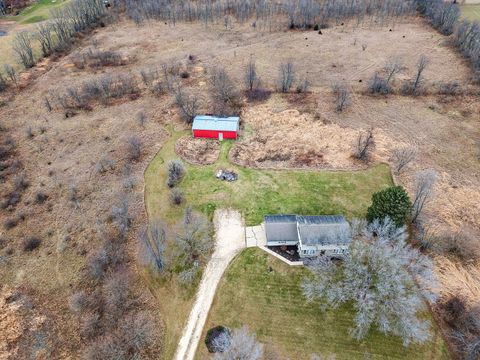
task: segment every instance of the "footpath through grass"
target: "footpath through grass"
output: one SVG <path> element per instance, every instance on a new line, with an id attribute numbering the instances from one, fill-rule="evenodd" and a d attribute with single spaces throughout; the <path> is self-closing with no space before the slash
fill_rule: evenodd
<path id="1" fill-rule="evenodd" d="M 208 352 L 203 340 L 209 328 L 220 325 L 236 328 L 246 325 L 257 334 L 259 341 L 265 344 L 267 353 L 273 348 L 280 357 L 294 359 L 309 359 L 313 353 L 326 356 L 334 354 L 336 360 L 349 359 L 449 359 L 448 353 L 440 333 L 436 327 L 432 330 L 433 336 L 431 342 L 421 346 L 415 345 L 407 348 L 403 347 L 401 338 L 387 336 L 372 330 L 365 340 L 358 342 L 349 337 L 349 330 L 353 324 L 353 310 L 347 306 L 334 310 L 320 311 L 319 303 L 308 303 L 302 295 L 301 286 L 302 280 L 309 274 L 305 268 L 291 267 L 287 265 L 257 248 L 251 248 L 245 250 L 232 262 L 218 288 L 197 353 L 197 359 L 209 359 Z"/>
<path id="2" fill-rule="evenodd" d="M 178 187 L 185 193 L 186 201 L 182 206 L 171 205 L 169 199 L 170 191 L 166 185 L 167 165 L 170 160 L 180 158 L 175 154 L 174 146 L 177 139 L 191 133 L 186 131 L 172 131 L 171 136 L 149 165 L 145 173 L 145 202 L 150 221 L 161 220 L 172 228 L 181 218 L 186 205 L 190 205 L 195 209 L 211 217 L 216 208 L 233 208 L 242 212 L 247 225 L 259 224 L 265 214 L 278 213 L 317 214 L 344 214 L 350 218 L 364 215 L 374 193 L 393 184 L 388 167 L 384 165 L 379 165 L 367 170 L 338 172 L 328 171 L 260 170 L 231 165 L 228 160 L 228 152 L 234 143 L 227 141 L 222 143 L 220 158 L 214 165 L 202 166 L 186 164 L 187 173 Z M 146 276 L 154 294 L 159 298 L 159 304 L 165 325 L 163 358 L 168 359 L 172 358 L 193 302 L 196 284 L 187 288 L 178 284 L 174 278 L 162 281 Z M 214 175 L 219 168 L 232 169 L 240 175 L 238 181 L 230 183 L 217 180 Z M 291 290 L 292 286 L 277 291 L 286 291 L 289 301 L 298 294 L 298 290 Z M 266 284 L 259 284 L 257 296 L 267 299 L 272 295 L 267 291 L 263 296 L 260 289 Z M 230 295 L 225 295 L 223 290 L 217 297 L 229 302 Z M 271 324 L 265 323 L 259 331 L 267 333 Z M 232 308 L 237 316 L 241 309 L 241 303 L 236 303 L 240 308 Z M 259 311 L 268 311 L 268 305 L 263 309 L 264 304 L 260 303 Z M 300 273 L 291 273 L 298 282 Z M 298 323 L 298 331 L 302 331 L 302 323 Z M 309 337 L 316 337 L 316 333 L 306 334 Z M 293 345 L 296 340 L 285 340 Z M 312 309 L 309 313 L 317 313 L 317 309 Z M 253 266 L 252 271 L 257 271 L 259 267 Z M 254 321 L 253 317 L 246 323 Z M 291 311 L 296 311 L 293 305 Z"/>

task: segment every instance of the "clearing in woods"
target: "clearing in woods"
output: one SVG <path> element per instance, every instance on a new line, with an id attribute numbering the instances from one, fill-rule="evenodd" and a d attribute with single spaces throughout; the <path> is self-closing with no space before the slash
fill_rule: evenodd
<path id="1" fill-rule="evenodd" d="M 186 175 L 178 187 L 184 192 L 186 200 L 182 206 L 170 205 L 169 198 L 169 190 L 166 184 L 166 170 L 168 161 L 179 157 L 175 154 L 174 147 L 176 141 L 181 137 L 187 135 L 189 131 L 176 131 L 171 129 L 171 136 L 149 165 L 145 173 L 145 200 L 149 221 L 163 220 L 168 222 L 172 228 L 181 217 L 187 204 L 211 217 L 217 208 L 231 208 L 241 211 L 247 225 L 259 224 L 265 214 L 273 213 L 328 214 L 344 213 L 349 217 L 362 216 L 370 204 L 372 193 L 392 185 L 390 172 L 387 165 L 378 165 L 366 170 L 354 171 L 264 170 L 246 168 L 229 163 L 228 154 L 233 142 L 223 141 L 219 160 L 215 164 L 204 166 L 186 164 Z M 169 301 L 159 303 L 165 325 L 164 344 L 164 358 L 172 358 L 193 304 L 195 287 L 187 291 L 174 280 L 170 282 L 157 281 L 153 279 L 152 288 L 159 299 L 168 296 Z M 231 184 L 214 178 L 218 168 L 234 169 L 239 175 L 239 179 Z"/>

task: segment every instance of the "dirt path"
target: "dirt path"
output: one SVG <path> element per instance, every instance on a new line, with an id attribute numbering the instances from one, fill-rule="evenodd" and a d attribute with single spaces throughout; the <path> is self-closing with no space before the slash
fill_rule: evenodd
<path id="1" fill-rule="evenodd" d="M 243 223 L 240 213 L 232 210 L 216 210 L 214 220 L 216 232 L 216 243 L 215 250 L 210 261 L 207 266 L 203 275 L 196 297 L 196 299 L 176 351 L 175 360 L 193 360 L 195 355 L 196 351 L 208 313 L 214 297 L 217 286 L 225 270 L 230 262 L 239 251 L 245 247 L 245 236 Z"/>

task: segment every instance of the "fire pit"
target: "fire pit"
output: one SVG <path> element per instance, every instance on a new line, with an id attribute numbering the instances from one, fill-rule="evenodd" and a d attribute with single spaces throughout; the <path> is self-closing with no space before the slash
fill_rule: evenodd
<path id="1" fill-rule="evenodd" d="M 237 180 L 238 178 L 238 176 L 234 171 L 219 169 L 216 174 L 216 178 L 220 180 L 232 182 Z"/>

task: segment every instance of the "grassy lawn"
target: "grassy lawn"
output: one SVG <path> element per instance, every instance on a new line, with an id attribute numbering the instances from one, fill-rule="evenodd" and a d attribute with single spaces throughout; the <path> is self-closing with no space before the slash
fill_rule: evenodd
<path id="1" fill-rule="evenodd" d="M 46 20 L 49 18 L 51 10 L 62 6 L 70 0 L 39 0 L 22 10 L 19 15 L 6 17 L 11 20 L 14 20 L 22 24 L 27 24 L 34 23 Z"/>
<path id="2" fill-rule="evenodd" d="M 461 9 L 462 16 L 467 19 L 480 21 L 480 4 L 465 4 L 460 7 Z"/>
<path id="3" fill-rule="evenodd" d="M 350 217 L 365 215 L 372 193 L 393 184 L 387 165 L 379 165 L 364 171 L 345 172 L 270 170 L 254 170 L 233 165 L 228 162 L 228 153 L 234 142 L 224 141 L 220 157 L 214 165 L 200 166 L 186 164 L 187 174 L 179 186 L 186 194 L 186 203 L 210 216 L 217 207 L 225 208 L 230 207 L 241 210 L 248 225 L 261 223 L 263 215 L 270 213 L 329 214 L 343 213 Z M 185 206 L 170 206 L 169 191 L 166 185 L 166 167 L 169 160 L 178 158 L 174 151 L 174 146 L 177 139 L 190 133 L 186 131 L 171 131 L 172 135 L 149 165 L 145 172 L 145 202 L 150 220 L 160 219 L 172 227 L 181 217 Z M 145 276 L 154 293 L 158 298 L 165 326 L 164 343 L 164 358 L 172 358 L 184 324 L 191 308 L 196 286 L 186 289 L 172 280 L 161 282 L 152 277 Z M 213 176 L 218 168 L 234 169 L 239 175 L 239 180 L 233 183 L 221 182 Z M 269 328 L 266 324 L 265 331 Z"/>
<path id="4" fill-rule="evenodd" d="M 217 207 L 233 208 L 242 212 L 247 225 L 260 224 L 264 215 L 271 213 L 296 213 L 305 215 L 322 214 L 344 214 L 350 218 L 364 215 L 374 192 L 393 184 L 388 167 L 384 165 L 378 165 L 363 171 L 308 171 L 286 170 L 265 170 L 251 169 L 233 165 L 228 162 L 227 155 L 234 142 L 223 142 L 220 158 L 215 164 L 207 166 L 187 165 L 187 174 L 180 185 L 186 196 L 186 203 L 210 216 Z M 171 207 L 168 203 L 168 192 L 165 185 L 165 170 L 168 160 L 176 157 L 173 151 L 173 142 L 184 133 L 176 133 L 152 162 L 146 172 L 147 207 L 151 216 L 174 222 L 182 214 L 182 207 Z M 239 174 L 239 180 L 231 183 L 217 180 L 214 175 L 218 168 L 234 169 Z"/>
<path id="5" fill-rule="evenodd" d="M 353 323 L 352 309 L 346 306 L 335 310 L 319 311 L 319 303 L 307 303 L 302 294 L 300 285 L 307 272 L 304 268 L 290 267 L 256 248 L 251 248 L 243 251 L 231 264 L 220 284 L 197 352 L 197 359 L 205 359 L 209 357 L 203 340 L 208 329 L 217 325 L 224 325 L 235 328 L 247 325 L 269 349 L 275 349 L 278 355 L 292 359 L 309 359 L 312 353 L 327 355 L 334 354 L 336 359 L 449 359 L 448 353 L 441 336 L 436 328 L 433 332 L 432 341 L 422 346 L 403 347 L 401 340 L 395 337 L 387 337 L 376 331 L 372 331 L 364 341 L 358 342 L 349 337 L 349 330 Z"/>

